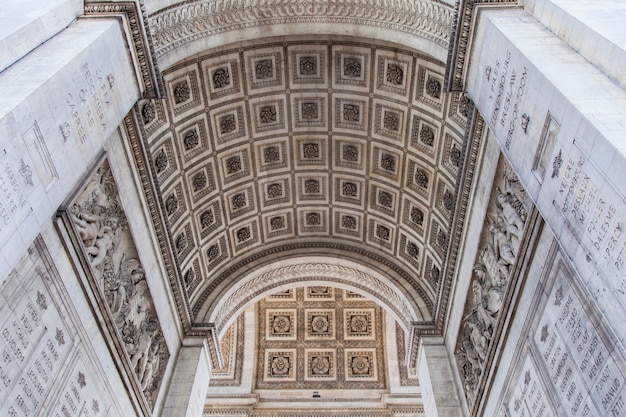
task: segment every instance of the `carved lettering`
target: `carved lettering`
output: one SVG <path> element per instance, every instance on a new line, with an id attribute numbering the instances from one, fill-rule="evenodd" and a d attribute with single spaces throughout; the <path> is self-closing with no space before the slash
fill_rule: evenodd
<path id="1" fill-rule="evenodd" d="M 611 416 L 614 417 L 623 416 L 625 411 L 626 411 L 625 406 L 624 400 L 623 400 L 622 396 L 619 396 L 614 405 L 611 409 Z"/>

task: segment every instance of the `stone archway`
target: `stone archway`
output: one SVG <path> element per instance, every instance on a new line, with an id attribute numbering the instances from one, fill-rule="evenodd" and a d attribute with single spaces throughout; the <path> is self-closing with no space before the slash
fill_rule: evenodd
<path id="1" fill-rule="evenodd" d="M 423 320 L 422 306 L 412 304 L 398 287 L 380 273 L 366 266 L 350 261 L 321 257 L 299 257 L 264 266 L 248 274 L 226 292 L 216 304 L 216 308 L 210 313 L 209 322 L 213 324 L 219 337 L 245 309 L 259 300 L 274 292 L 284 289 L 305 285 L 324 285 L 347 289 L 365 296 L 374 300 L 393 316 L 407 334 L 410 332 L 412 322 Z"/>
<path id="2" fill-rule="evenodd" d="M 150 12 L 149 24 L 151 28 L 155 54 L 161 68 L 166 69 L 194 54 L 235 42 L 279 36 L 310 36 L 311 32 L 318 35 L 371 37 L 384 41 L 401 44 L 432 56 L 442 61 L 446 60 L 450 34 L 449 29 L 454 17 L 454 8 L 450 5 L 429 0 L 416 0 L 384 1 L 368 0 L 339 5 L 335 2 L 327 0 L 314 2 L 295 0 L 286 1 L 197 1 L 180 3 L 176 6 Z"/>

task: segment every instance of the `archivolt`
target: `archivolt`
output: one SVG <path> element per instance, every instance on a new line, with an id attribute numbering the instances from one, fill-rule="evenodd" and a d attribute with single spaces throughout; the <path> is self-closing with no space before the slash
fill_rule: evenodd
<path id="1" fill-rule="evenodd" d="M 445 62 L 447 54 L 450 28 L 454 11 L 451 6 L 430 0 L 361 0 L 341 2 L 329 0 L 199 0 L 164 9 L 150 16 L 149 23 L 153 36 L 153 42 L 157 58 L 162 69 L 182 60 L 187 56 L 229 43 L 276 36 L 309 35 L 313 33 L 320 35 L 349 35 L 371 37 L 375 36 L 378 40 L 402 43 Z"/>
<path id="2" fill-rule="evenodd" d="M 408 334 L 413 321 L 424 321 L 423 306 L 419 306 L 419 300 L 410 301 L 393 283 L 378 272 L 357 263 L 343 260 L 336 263 L 330 263 L 329 258 L 319 257 L 307 257 L 291 259 L 260 268 L 244 277 L 221 298 L 210 315 L 209 322 L 213 323 L 219 337 L 238 316 L 242 312 L 250 305 L 276 291 L 301 285 L 326 285 L 348 289 L 366 296 L 377 302 L 395 317 Z"/>

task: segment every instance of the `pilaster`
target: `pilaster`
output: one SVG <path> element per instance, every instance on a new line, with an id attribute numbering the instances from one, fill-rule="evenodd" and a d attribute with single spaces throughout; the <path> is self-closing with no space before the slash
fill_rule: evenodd
<path id="1" fill-rule="evenodd" d="M 418 356 L 419 381 L 422 388 L 422 394 L 425 412 L 428 417 L 462 417 L 463 415 L 451 368 L 451 366 L 442 337 L 423 337 L 420 342 L 420 346 Z"/>
<path id="2" fill-rule="evenodd" d="M 162 413 L 162 417 L 198 417 L 202 415 L 210 379 L 210 356 L 208 350 L 207 342 L 201 338 L 194 338 L 185 340 L 179 354 L 173 376 L 171 382 L 168 396 Z"/>

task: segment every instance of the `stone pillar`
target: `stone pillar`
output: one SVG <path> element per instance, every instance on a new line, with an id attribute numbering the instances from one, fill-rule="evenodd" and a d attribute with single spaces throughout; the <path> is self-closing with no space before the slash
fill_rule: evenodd
<path id="1" fill-rule="evenodd" d="M 64 29 L 83 13 L 83 0 L 2 0 L 2 13 L 0 17 L 0 72 L 4 70 L 56 34 Z"/>
<path id="2" fill-rule="evenodd" d="M 621 71 L 608 61 L 626 56 L 623 45 L 611 41 L 618 35 L 596 36 L 599 30 L 596 18 L 589 14 L 589 24 L 596 21 L 596 26 L 583 31 L 578 24 L 571 28 L 559 23 L 560 19 L 568 22 L 575 11 L 564 8 L 557 12 L 553 4 L 565 2 L 536 0 L 531 11 L 517 8 L 479 8 L 471 52 L 472 59 L 467 71 L 466 85 L 469 93 L 517 175 L 565 254 L 571 260 L 593 299 L 613 329 L 624 329 L 622 315 L 614 313 L 626 306 L 626 234 L 623 227 L 626 222 L 626 182 L 622 179 L 626 168 L 626 145 L 624 141 L 624 127 L 626 123 L 626 92 L 623 87 Z M 611 2 L 600 2 L 607 14 Z M 624 13 L 622 7 L 615 10 L 616 19 Z M 550 7 L 554 10 L 546 14 L 542 11 Z M 590 47 L 597 51 L 590 55 Z"/>
<path id="3" fill-rule="evenodd" d="M 624 25 L 616 23 L 626 21 L 626 2 L 619 0 L 601 0 L 593 2 L 574 2 L 567 0 L 523 0 L 524 8 L 559 38 L 570 45 L 573 49 L 618 83 L 622 88 L 626 88 L 626 44 L 624 40 L 626 29 Z"/>
<path id="4" fill-rule="evenodd" d="M 244 352 L 254 352 L 257 342 L 258 344 L 256 332 L 256 314 L 255 307 L 251 305 L 245 312 L 245 327 Z M 255 362 L 253 355 L 244 355 L 242 367 L 242 373 L 241 386 L 248 393 L 252 392 L 254 388 Z"/>
<path id="5" fill-rule="evenodd" d="M 183 346 L 180 350 L 163 412 L 161 417 L 198 417 L 202 416 L 210 378 L 210 359 L 207 342 L 203 337 L 194 339 L 186 339 Z"/>
<path id="6" fill-rule="evenodd" d="M 0 67 L 9 66 L 0 72 L 0 90 L 3 94 L 0 111 L 0 160 L 0 284 L 4 280 L 42 228 L 47 225 L 55 212 L 90 168 L 92 163 L 138 98 L 139 90 L 135 69 L 127 51 L 125 34 L 120 20 L 113 18 L 80 18 L 33 50 L 23 48 L 16 52 L 15 62 L 0 61 Z M 23 34 L 25 43 L 42 43 L 36 22 L 24 23 L 22 29 L 34 35 L 35 41 Z M 54 28 L 71 20 L 71 4 L 66 4 L 67 18 L 54 21 Z M 0 33 L 0 55 L 11 38 L 8 34 Z M 53 9 L 48 17 L 56 14 Z"/>
<path id="7" fill-rule="evenodd" d="M 439 337 L 422 337 L 420 341 L 420 345 L 418 353 L 418 375 L 419 381 L 422 391 L 422 396 L 424 405 L 425 415 L 429 417 L 462 417 L 463 413 L 461 407 L 453 378 L 450 362 L 444 344 L 443 338 Z"/>

